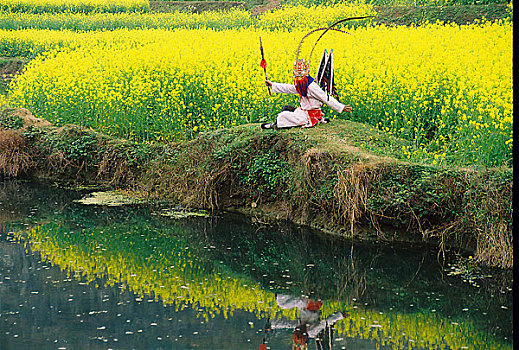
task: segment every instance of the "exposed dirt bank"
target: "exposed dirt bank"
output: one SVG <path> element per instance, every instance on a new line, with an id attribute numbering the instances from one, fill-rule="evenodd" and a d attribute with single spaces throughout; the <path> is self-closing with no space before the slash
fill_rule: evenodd
<path id="1" fill-rule="evenodd" d="M 23 121 L 19 116 L 27 110 L 4 110 L 0 118 L 0 154 L 9 156 L 0 158 L 0 177 L 27 177 L 40 181 L 100 186 L 109 189 L 120 189 L 150 200 L 169 200 L 187 207 L 211 210 L 237 210 L 265 221 L 282 219 L 319 228 L 342 235 L 366 239 L 410 241 L 427 241 L 438 245 L 440 253 L 449 247 L 467 249 L 480 261 L 490 265 L 509 267 L 513 266 L 512 231 L 512 169 L 489 169 L 482 171 L 466 169 L 440 168 L 402 162 L 389 157 L 383 157 L 355 146 L 362 137 L 371 143 L 399 141 L 373 135 L 365 125 L 346 121 L 336 121 L 307 130 L 266 131 L 253 124 L 201 134 L 195 140 L 165 145 L 146 145 L 113 138 L 72 125 L 61 127 L 28 125 L 30 118 Z"/>

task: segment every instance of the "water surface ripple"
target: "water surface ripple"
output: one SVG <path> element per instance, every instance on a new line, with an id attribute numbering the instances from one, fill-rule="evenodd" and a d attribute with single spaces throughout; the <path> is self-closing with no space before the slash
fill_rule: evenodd
<path id="1" fill-rule="evenodd" d="M 84 193 L 14 181 L 2 181 L 0 185 L 0 349 L 290 349 L 293 342 L 305 342 L 310 349 L 512 349 L 512 271 L 476 268 L 467 257 L 461 259 L 451 254 L 442 262 L 435 250 L 425 246 L 354 242 L 324 235 L 316 231 L 288 224 L 273 228 L 237 215 L 221 214 L 210 217 L 191 216 L 176 218 L 162 215 L 176 210 L 169 206 L 89 206 L 73 202 Z"/>

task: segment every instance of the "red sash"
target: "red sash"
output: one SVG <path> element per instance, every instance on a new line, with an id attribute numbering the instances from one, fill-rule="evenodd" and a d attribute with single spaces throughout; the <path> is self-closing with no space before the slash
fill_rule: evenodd
<path id="1" fill-rule="evenodd" d="M 302 126 L 304 127 L 302 128 L 307 128 L 315 126 L 316 124 L 322 120 L 322 118 L 324 115 L 320 109 L 315 109 L 313 110 L 308 110 L 306 111 L 309 117 L 309 125 Z"/>

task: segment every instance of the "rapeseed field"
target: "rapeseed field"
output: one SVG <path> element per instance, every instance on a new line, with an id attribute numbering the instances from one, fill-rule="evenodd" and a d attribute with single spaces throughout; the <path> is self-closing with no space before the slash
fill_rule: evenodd
<path id="1" fill-rule="evenodd" d="M 138 12 L 149 11 L 149 0 L 59 0 L 0 0 L 0 11 L 20 13 L 80 13 L 103 12 Z"/>
<path id="2" fill-rule="evenodd" d="M 56 124 L 75 123 L 117 136 L 150 143 L 188 139 L 200 132 L 242 124 L 272 120 L 282 105 L 298 103 L 294 96 L 269 95 L 264 83 L 263 71 L 260 67 L 259 38 L 264 42 L 269 80 L 291 83 L 291 70 L 299 40 L 312 29 L 325 27 L 338 18 L 374 14 L 373 8 L 366 5 L 338 5 L 312 7 L 290 6 L 252 18 L 240 10 L 206 13 L 206 23 L 216 23 L 221 15 L 221 26 L 187 24 L 185 28 L 171 24 L 155 24 L 152 28 L 103 30 L 93 25 L 96 30 L 0 29 L 0 51 L 3 56 L 35 57 L 9 87 L 9 98 L 12 104 L 25 107 Z M 370 24 L 369 20 L 361 23 L 350 22 L 341 29 L 348 33 L 329 32 L 318 44 L 311 58 L 313 72 L 324 49 L 334 49 L 335 74 L 340 100 L 354 108 L 352 115 L 339 115 L 327 108 L 324 112 L 333 118 L 345 118 L 364 123 L 412 142 L 402 149 L 402 159 L 432 164 L 512 166 L 513 122 L 512 45 L 513 22 L 509 20 L 483 21 L 461 26 L 437 22 L 407 27 L 390 27 Z M 307 38 L 302 47 L 302 55 L 309 55 L 318 33 Z M 84 15 L 84 22 L 97 21 L 97 17 Z M 199 14 L 181 15 L 202 19 Z M 51 17 L 41 16 L 41 24 Z"/>
<path id="3" fill-rule="evenodd" d="M 223 12 L 149 14 L 149 2 L 140 0 L 116 0 L 109 2 L 98 0 L 0 0 L 0 57 L 26 57 L 32 59 L 9 86 L 7 97 L 0 96 L 0 105 L 25 108 L 58 126 L 74 123 L 108 134 L 149 144 L 192 139 L 202 132 L 274 120 L 277 112 L 286 104 L 297 105 L 296 96 L 270 95 L 264 83 L 259 44 L 262 39 L 269 80 L 292 83 L 292 66 L 301 38 L 314 28 L 324 28 L 339 19 L 352 16 L 376 15 L 374 8 L 366 4 L 292 5 L 254 17 L 240 9 Z M 324 112 L 333 119 L 351 119 L 408 141 L 401 151 L 400 160 L 439 166 L 512 166 L 513 122 L 513 22 L 509 20 L 491 21 L 481 20 L 468 25 L 457 25 L 438 22 L 394 27 L 375 25 L 368 19 L 349 22 L 339 28 L 347 33 L 331 31 L 316 45 L 313 56 L 309 56 L 319 32 L 308 37 L 301 48 L 301 56 L 311 60 L 313 73 L 324 49 L 333 49 L 337 89 L 340 101 L 353 107 L 353 114 L 337 114 L 325 106 Z M 138 248 L 150 246 L 139 234 L 145 227 L 105 227 L 101 237 L 94 228 L 85 230 L 72 240 L 69 227 L 51 222 L 30 228 L 20 240 L 25 240 L 47 260 L 68 270 L 89 282 L 105 277 L 111 285 L 122 283 L 139 295 L 159 295 L 162 301 L 179 309 L 196 307 L 197 316 L 207 321 L 221 313 L 227 317 L 237 310 L 246 310 L 260 317 L 276 317 L 275 294 L 250 279 L 203 266 L 181 241 L 175 242 L 166 233 L 157 250 L 145 255 Z M 383 312 L 355 309 L 342 301 L 330 301 L 322 308 L 325 316 L 347 306 L 351 320 L 336 327 L 340 336 L 393 341 L 401 345 L 421 339 L 419 346 L 460 348 L 507 347 L 485 335 L 476 324 L 444 318 L 432 311 L 412 313 Z M 118 246 L 112 237 L 128 235 L 136 244 Z M 102 240 L 108 250 L 93 250 L 92 237 Z"/>

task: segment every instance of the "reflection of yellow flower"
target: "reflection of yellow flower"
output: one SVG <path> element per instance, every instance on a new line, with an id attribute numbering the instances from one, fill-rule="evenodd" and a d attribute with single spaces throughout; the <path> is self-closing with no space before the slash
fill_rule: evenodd
<path id="1" fill-rule="evenodd" d="M 190 249 L 185 249 L 187 244 L 180 239 L 167 238 L 167 243 L 160 241 L 160 237 L 186 237 L 160 231 L 145 237 L 145 245 L 154 245 L 153 252 L 144 256 L 140 248 L 143 241 L 128 238 L 145 228 L 149 230 L 149 223 L 134 225 L 129 229 L 127 224 L 115 223 L 107 226 L 86 228 L 80 232 L 71 232 L 70 227 L 55 220 L 49 223 L 33 227 L 22 235 L 14 232 L 16 237 L 41 254 L 42 260 L 48 261 L 69 273 L 71 278 L 94 284 L 101 278 L 106 281 L 107 286 L 126 285 L 138 298 L 138 303 L 148 297 L 174 307 L 176 311 L 194 307 L 197 316 L 207 321 L 219 315 L 228 318 L 237 310 L 247 311 L 259 318 L 293 317 L 293 309 L 280 310 L 277 306 L 274 293 L 251 278 L 209 265 Z M 418 343 L 427 343 L 431 347 L 446 347 L 458 349 L 468 347 L 476 349 L 481 348 L 512 349 L 510 345 L 501 343 L 476 327 L 469 320 L 461 319 L 456 322 L 433 312 L 415 312 L 405 313 L 389 310 L 384 312 L 358 308 L 344 301 L 323 301 L 322 312 L 324 317 L 340 310 L 347 310 L 350 316 L 346 322 L 338 322 L 335 327 L 338 335 L 352 338 L 400 343 L 413 339 Z M 189 247 L 196 247 L 196 242 L 190 242 Z"/>

